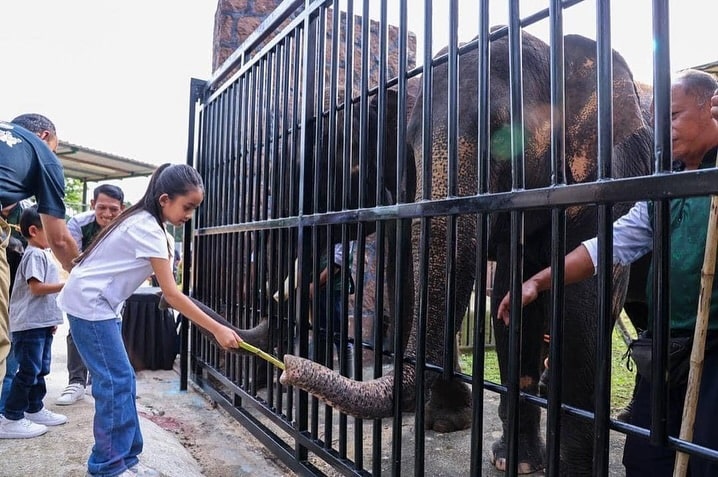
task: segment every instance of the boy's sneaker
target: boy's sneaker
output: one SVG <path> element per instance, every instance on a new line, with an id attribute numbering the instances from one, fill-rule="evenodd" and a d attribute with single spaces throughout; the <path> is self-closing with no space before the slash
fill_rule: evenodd
<path id="1" fill-rule="evenodd" d="M 56 405 L 69 405 L 73 404 L 84 397 L 85 393 L 85 388 L 82 384 L 78 383 L 72 383 L 67 386 L 63 391 L 60 396 L 56 401 Z"/>
<path id="2" fill-rule="evenodd" d="M 67 422 L 67 417 L 63 415 L 55 413 L 43 407 L 41 410 L 35 413 L 30 413 L 26 412 L 25 417 L 29 420 L 37 424 L 41 424 L 47 426 L 54 426 L 63 424 Z"/>
<path id="3" fill-rule="evenodd" d="M 0 439 L 7 439 L 30 438 L 36 437 L 45 434 L 48 428 L 44 425 L 35 423 L 25 418 L 15 421 L 4 418 L 0 424 Z"/>
<path id="4" fill-rule="evenodd" d="M 129 472 L 131 472 L 133 476 L 144 477 L 159 477 L 160 473 L 156 470 L 146 466 L 139 462 L 135 466 L 128 468 Z"/>

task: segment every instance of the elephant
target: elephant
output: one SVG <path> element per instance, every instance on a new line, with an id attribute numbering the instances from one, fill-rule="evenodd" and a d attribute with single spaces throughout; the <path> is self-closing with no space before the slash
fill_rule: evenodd
<path id="1" fill-rule="evenodd" d="M 597 127 L 596 42 L 578 35 L 565 36 L 566 180 L 571 184 L 597 180 Z M 522 33 L 523 96 L 525 139 L 525 189 L 551 186 L 550 149 L 551 145 L 550 46 L 532 35 Z M 358 418 L 375 419 L 394 415 L 394 375 L 390 373 L 374 380 L 357 382 L 291 353 L 283 356 L 286 368 L 280 377 L 281 384 L 296 386 L 316 396 L 338 410 Z M 595 367 L 594 342 L 597 331 L 597 304 L 595 280 L 566 288 L 564 356 L 571 356 L 572 366 L 565 367 L 563 375 L 564 403 L 591 410 Z M 613 52 L 613 89 L 614 111 L 613 178 L 650 174 L 652 133 L 641 115 L 638 95 L 630 69 L 621 55 Z M 512 183 L 509 141 L 510 119 L 509 41 L 505 36 L 491 42 L 490 87 L 490 126 L 491 144 L 489 174 L 491 192 L 510 192 Z M 458 197 L 477 194 L 478 117 L 478 49 L 473 49 L 459 58 L 458 165 Z M 426 362 L 444 367 L 444 325 L 446 318 L 446 217 L 432 217 L 428 252 Z M 431 395 L 426 405 L 426 426 L 440 432 L 450 432 L 471 426 L 471 390 L 461 382 L 427 370 L 424 381 Z M 448 63 L 437 62 L 434 66 L 431 99 L 431 200 L 449 196 L 447 176 L 448 140 L 447 115 Z M 548 296 L 525 309 L 521 333 L 520 389 L 528 393 L 536 393 L 542 362 L 541 348 L 548 315 Z M 476 216 L 464 215 L 457 218 L 455 316 L 462 317 L 474 286 L 476 262 Z M 561 472 L 570 475 L 591 475 L 592 426 L 567 417 L 561 437 Z M 524 273 L 525 278 L 550 264 L 551 212 L 540 210 L 524 215 Z M 507 213 L 491 215 L 489 257 L 497 262 L 492 294 L 492 316 L 509 287 L 510 228 Z M 545 467 L 545 447 L 539 433 L 540 409 L 525 403 L 520 405 L 519 472 L 528 473 Z M 415 394 L 418 304 L 421 291 L 416 286 L 410 335 L 405 348 L 401 380 L 401 409 L 412 410 Z M 576 206 L 566 209 L 567 250 L 595 235 L 597 218 L 594 206 Z M 416 162 L 416 199 L 423 200 L 422 115 L 422 91 L 407 127 L 408 162 Z M 502 382 L 507 380 L 507 328 L 494 318 L 497 348 Z M 621 309 L 629 272 L 621 266 L 614 271 L 614 313 Z M 506 448 L 504 435 L 493 446 L 493 462 L 501 470 L 505 468 Z M 413 264 L 419 262 L 419 224 L 412 225 Z M 506 403 L 503 394 L 499 412 L 506 433 Z M 613 207 L 617 217 L 627 209 L 628 203 Z M 461 327 L 461 319 L 456 320 L 454 333 Z"/>

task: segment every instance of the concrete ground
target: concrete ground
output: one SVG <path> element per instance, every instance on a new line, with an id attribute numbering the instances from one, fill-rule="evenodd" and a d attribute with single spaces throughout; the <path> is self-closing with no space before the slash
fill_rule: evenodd
<path id="1" fill-rule="evenodd" d="M 137 372 L 137 403 L 145 445 L 144 451 L 140 457 L 143 463 L 158 470 L 166 477 L 227 477 L 240 476 L 279 477 L 296 475 L 279 461 L 257 440 L 228 414 L 190 384 L 190 391 L 179 391 L 179 374 L 173 370 Z M 50 429 L 45 435 L 32 439 L 0 440 L 0 453 L 3 463 L 0 467 L 0 477 L 52 476 L 65 477 L 85 475 L 87 459 L 93 442 L 92 427 L 95 400 L 89 395 L 72 406 L 58 406 L 54 403 L 67 383 L 65 336 L 68 328 L 65 324 L 58 331 L 54 339 L 52 371 L 47 379 L 48 391 L 45 403 L 50 410 L 68 415 L 68 423 Z M 426 432 L 425 475 L 454 477 L 469 476 L 468 466 L 471 443 L 469 430 L 446 434 Z M 490 465 L 490 446 L 501 434 L 497 416 L 498 396 L 487 391 L 484 395 L 484 440 L 482 476 L 503 476 Z M 403 420 L 402 475 L 414 475 L 414 415 L 406 413 Z M 625 475 L 621 463 L 623 436 L 612 431 L 609 476 Z M 383 420 L 382 474 L 391 475 L 391 420 Z M 311 462 L 329 476 L 342 475 L 311 454 Z M 372 443 L 369 438 L 365 444 L 364 455 L 370 460 Z M 370 462 L 364 461 L 365 468 L 371 468 Z M 364 431 L 371 434 L 367 423 Z M 353 420 L 349 419 L 350 434 Z"/>
<path id="2" fill-rule="evenodd" d="M 145 446 L 140 458 L 143 463 L 158 470 L 166 477 L 194 477 L 198 476 L 219 477 L 246 476 L 270 477 L 295 475 L 274 458 L 255 438 L 226 413 L 201 394 L 190 387 L 189 391 L 179 391 L 179 374 L 172 370 L 142 371 L 137 373 L 137 403 Z M 30 439 L 0 439 L 0 454 L 2 458 L 0 477 L 25 477 L 34 476 L 73 477 L 86 475 L 86 463 L 93 443 L 92 422 L 94 411 L 94 400 L 90 395 L 72 406 L 56 406 L 55 400 L 67 384 L 66 351 L 65 337 L 68 329 L 66 323 L 58 331 L 54 338 L 52 372 L 47 378 L 48 392 L 44 402 L 49 410 L 67 415 L 67 424 L 50 428 L 45 435 Z"/>

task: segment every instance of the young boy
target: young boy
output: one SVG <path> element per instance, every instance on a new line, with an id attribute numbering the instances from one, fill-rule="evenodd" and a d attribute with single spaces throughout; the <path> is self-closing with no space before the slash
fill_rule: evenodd
<path id="1" fill-rule="evenodd" d="M 29 242 L 19 265 L 10 300 L 10 327 L 13 349 L 20 367 L 13 379 L 5 406 L 5 415 L 0 421 L 0 438 L 29 438 L 39 436 L 47 432 L 47 426 L 61 425 L 67 421 L 66 416 L 54 413 L 44 407 L 43 402 L 46 393 L 45 376 L 49 374 L 51 361 L 51 348 L 54 332 L 63 319 L 62 314 L 56 303 L 56 296 L 63 286 L 59 279 L 59 269 L 48 250 L 49 244 L 36 206 L 24 210 L 20 219 L 21 233 Z"/>

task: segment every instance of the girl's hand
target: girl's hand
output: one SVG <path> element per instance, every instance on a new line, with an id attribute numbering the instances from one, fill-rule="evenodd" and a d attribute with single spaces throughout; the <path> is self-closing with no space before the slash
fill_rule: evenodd
<path id="1" fill-rule="evenodd" d="M 224 349 L 234 349 L 239 347 L 239 343 L 243 341 L 241 337 L 233 330 L 225 326 L 221 326 L 214 334 L 214 336 L 219 345 Z"/>
<path id="2" fill-rule="evenodd" d="M 538 288 L 536 282 L 530 279 L 522 284 L 522 307 L 527 305 L 536 300 L 538 293 Z M 501 319 L 508 327 L 510 319 L 510 293 L 507 293 L 499 305 L 497 313 L 498 318 Z"/>

